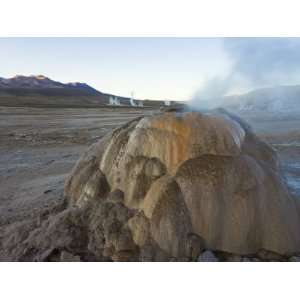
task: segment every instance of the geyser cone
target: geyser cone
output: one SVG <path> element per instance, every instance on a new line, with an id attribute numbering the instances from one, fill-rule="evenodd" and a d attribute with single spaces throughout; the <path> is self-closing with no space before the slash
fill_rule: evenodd
<path id="1" fill-rule="evenodd" d="M 141 248 L 147 243 L 154 243 L 169 255 L 177 257 L 189 256 L 188 244 L 191 235 L 196 236 L 203 242 L 205 248 L 241 254 L 256 253 L 260 248 L 283 254 L 300 252 L 299 217 L 295 200 L 291 198 L 278 172 L 276 153 L 252 133 L 247 126 L 234 117 L 224 112 L 214 112 L 202 114 L 198 112 L 166 112 L 158 115 L 135 120 L 119 128 L 92 147 L 80 160 L 67 181 L 65 193 L 71 205 L 84 206 L 86 202 L 100 201 L 101 182 L 105 182 L 111 191 L 119 190 L 123 192 L 122 203 L 135 214 L 134 219 L 138 213 L 143 216 L 143 226 L 132 226 L 133 220 L 128 221 L 131 234 L 137 246 Z"/>

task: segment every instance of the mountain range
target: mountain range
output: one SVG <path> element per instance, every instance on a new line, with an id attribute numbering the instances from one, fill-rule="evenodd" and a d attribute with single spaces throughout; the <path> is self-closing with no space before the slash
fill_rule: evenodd
<path id="1" fill-rule="evenodd" d="M 68 83 L 62 83 L 51 79 L 43 75 L 29 76 L 18 75 L 11 78 L 0 78 L 0 106 L 12 106 L 63 107 L 95 107 L 111 105 L 129 106 L 159 107 L 168 105 L 165 101 L 157 100 L 135 100 L 132 104 L 132 99 L 101 92 L 85 83 L 78 82 Z M 238 112 L 252 112 L 263 111 L 275 113 L 293 111 L 291 112 L 300 111 L 300 85 L 279 86 L 257 89 L 244 94 L 227 96 L 216 102 L 226 109 Z M 171 100 L 171 104 L 176 103 Z"/>
<path id="2" fill-rule="evenodd" d="M 60 107 L 96 107 L 109 105 L 132 106 L 165 106 L 164 101 L 146 100 L 134 100 L 134 102 L 129 98 L 100 92 L 87 84 L 78 82 L 64 84 L 60 82 L 52 80 L 45 76 L 41 75 L 33 76 L 35 75 L 28 76 L 18 75 L 11 78 L 0 78 L 0 105 L 7 106 L 15 106 Z"/>
<path id="3" fill-rule="evenodd" d="M 18 75 L 9 79 L 4 78 L 0 78 L 0 92 L 9 94 L 13 95 L 17 95 L 21 94 L 23 95 L 36 94 L 34 93 L 45 95 L 93 95 L 93 96 L 102 94 L 101 93 L 87 84 L 77 82 L 64 84 L 60 82 L 52 80 L 42 75 L 32 76 L 28 76 Z"/>

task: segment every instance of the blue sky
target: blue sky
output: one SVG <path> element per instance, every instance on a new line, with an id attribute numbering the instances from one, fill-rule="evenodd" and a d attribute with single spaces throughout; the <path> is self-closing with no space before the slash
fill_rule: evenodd
<path id="1" fill-rule="evenodd" d="M 169 98 L 179 100 L 190 98 L 193 94 L 203 83 L 205 79 L 214 75 L 226 73 L 230 64 L 226 54 L 222 49 L 222 39 L 194 38 L 0 38 L 0 77 L 11 77 L 18 74 L 27 75 L 34 75 L 41 74 L 62 82 L 71 82 L 76 81 L 85 82 L 102 91 L 127 96 L 134 90 L 136 98 L 168 99 Z"/>
<path id="2" fill-rule="evenodd" d="M 17 75 L 43 75 L 62 82 L 84 82 L 101 91 L 129 97 L 133 90 L 135 97 L 141 99 L 161 99 L 188 100 L 194 97 L 206 98 L 222 96 L 226 94 L 244 92 L 254 88 L 284 84 L 300 84 L 300 38 L 148 38 L 0 38 L 0 77 L 11 77 Z"/>

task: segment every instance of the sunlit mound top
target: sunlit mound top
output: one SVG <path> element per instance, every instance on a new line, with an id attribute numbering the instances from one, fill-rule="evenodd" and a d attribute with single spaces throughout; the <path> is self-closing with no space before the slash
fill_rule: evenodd
<path id="1" fill-rule="evenodd" d="M 187 112 L 183 113 L 166 113 L 158 116 L 142 119 L 137 125 L 133 133 L 130 137 L 128 145 L 128 155 L 134 156 L 157 157 L 167 168 L 173 174 L 184 161 L 204 155 L 212 155 L 235 156 L 241 152 L 241 148 L 245 135 L 243 128 L 235 121 L 224 115 L 212 114 L 202 114 L 195 112 Z"/>

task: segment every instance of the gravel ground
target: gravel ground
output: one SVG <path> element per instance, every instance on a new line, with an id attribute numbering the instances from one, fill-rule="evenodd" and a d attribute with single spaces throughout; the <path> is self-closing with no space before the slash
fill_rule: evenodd
<path id="1" fill-rule="evenodd" d="M 153 110 L 143 109 L 116 109 L 112 108 L 90 109 L 22 108 L 0 107 L 0 226 L 36 216 L 51 209 L 62 202 L 63 186 L 65 178 L 81 154 L 89 145 L 114 128 L 142 114 L 150 114 Z"/>

